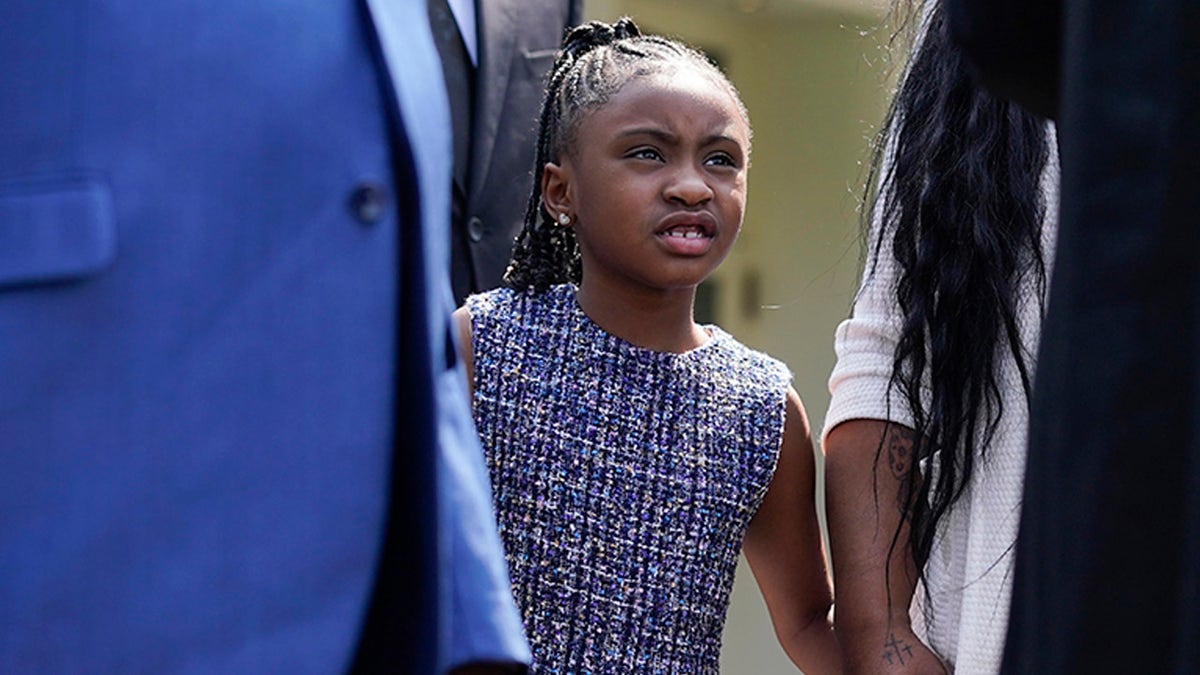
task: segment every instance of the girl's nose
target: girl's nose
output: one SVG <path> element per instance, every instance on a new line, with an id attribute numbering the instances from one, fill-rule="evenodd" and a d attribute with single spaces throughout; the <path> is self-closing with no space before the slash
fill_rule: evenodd
<path id="1" fill-rule="evenodd" d="M 711 199 L 714 193 L 703 173 L 692 167 L 681 169 L 674 174 L 664 191 L 664 197 L 669 201 L 688 206 L 695 206 L 705 203 Z"/>

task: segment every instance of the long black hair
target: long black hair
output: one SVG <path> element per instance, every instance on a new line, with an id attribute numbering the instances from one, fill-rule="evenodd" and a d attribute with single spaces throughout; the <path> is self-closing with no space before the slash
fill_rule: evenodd
<path id="1" fill-rule="evenodd" d="M 915 433 L 913 459 L 902 482 L 900 507 L 909 526 L 909 543 L 922 580 L 939 521 L 953 508 L 983 464 L 1003 413 L 1000 367 L 1008 356 L 1016 365 L 1028 406 L 1032 368 L 1019 334 L 1018 309 L 1032 291 L 1040 304 L 1047 278 L 1042 243 L 1044 203 L 1040 177 L 1049 158 L 1047 122 L 983 90 L 973 80 L 961 55 L 952 43 L 940 0 L 927 0 L 936 4 L 925 13 L 917 30 L 917 42 L 878 138 L 870 178 L 865 227 L 874 232 L 868 274 L 878 265 L 880 252 L 890 248 L 899 274 L 893 293 L 903 319 L 889 380 L 889 401 L 894 394 L 909 408 Z"/>
<path id="2" fill-rule="evenodd" d="M 632 19 L 623 18 L 612 24 L 594 21 L 572 29 L 567 35 L 549 76 L 540 116 L 532 192 L 527 203 L 524 225 L 516 240 L 511 261 L 503 280 L 512 288 L 543 290 L 560 283 L 579 283 L 582 277 L 581 255 L 573 230 L 555 222 L 542 206 L 541 182 L 546 163 L 558 161 L 563 154 L 572 152 L 579 123 L 585 115 L 607 102 L 626 84 L 634 79 L 669 71 L 682 65 L 697 68 L 729 92 L 749 126 L 747 113 L 735 88 L 725 75 L 701 53 L 677 41 L 658 36 L 643 35 Z"/>

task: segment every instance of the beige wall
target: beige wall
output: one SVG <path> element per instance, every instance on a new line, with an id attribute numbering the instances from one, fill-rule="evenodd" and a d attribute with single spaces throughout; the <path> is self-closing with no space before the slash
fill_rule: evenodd
<path id="1" fill-rule="evenodd" d="M 832 336 L 836 324 L 847 315 L 859 273 L 860 255 L 857 210 L 868 152 L 868 141 L 882 115 L 885 73 L 878 57 L 882 40 L 879 15 L 861 10 L 831 10 L 828 3 L 780 12 L 741 12 L 736 6 L 770 6 L 771 2 L 674 0 L 586 0 L 588 17 L 609 20 L 629 14 L 647 31 L 673 35 L 716 54 L 742 94 L 751 115 L 755 135 L 748 207 L 744 231 L 733 253 L 717 274 L 718 322 L 744 342 L 784 360 L 795 373 L 794 385 L 806 404 L 816 437 L 829 401 L 825 382 L 833 365 Z M 723 673 L 763 675 L 794 672 L 775 639 L 765 608 L 747 567 L 740 568 L 725 635 Z"/>

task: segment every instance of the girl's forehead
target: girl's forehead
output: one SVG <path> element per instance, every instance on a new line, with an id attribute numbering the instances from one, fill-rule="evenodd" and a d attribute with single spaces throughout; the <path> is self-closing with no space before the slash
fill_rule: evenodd
<path id="1" fill-rule="evenodd" d="M 690 68 L 668 73 L 657 73 L 632 79 L 593 112 L 592 117 L 611 122 L 634 122 L 640 119 L 651 119 L 669 123 L 702 123 L 711 126 L 726 126 L 749 137 L 749 126 L 742 109 L 730 88 L 712 75 L 695 68 Z"/>
<path id="2" fill-rule="evenodd" d="M 738 104 L 732 86 L 719 74 L 686 61 L 681 61 L 667 64 L 658 69 L 638 74 L 632 77 L 621 86 L 617 94 L 631 87 L 638 87 L 666 91 L 708 93 L 718 93 L 728 97 L 736 108 Z"/>

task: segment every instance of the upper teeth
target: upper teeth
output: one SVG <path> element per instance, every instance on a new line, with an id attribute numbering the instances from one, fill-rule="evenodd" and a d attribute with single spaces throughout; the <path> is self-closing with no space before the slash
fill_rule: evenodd
<path id="1" fill-rule="evenodd" d="M 666 232 L 666 235 L 671 237 L 694 238 L 700 238 L 704 236 L 701 231 L 692 229 L 686 230 L 670 230 Z"/>

